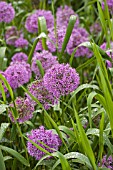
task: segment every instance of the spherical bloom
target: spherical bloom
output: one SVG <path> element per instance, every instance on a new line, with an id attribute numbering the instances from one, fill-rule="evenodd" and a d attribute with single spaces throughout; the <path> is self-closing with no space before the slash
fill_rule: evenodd
<path id="1" fill-rule="evenodd" d="M 56 17 L 57 26 L 59 27 L 66 26 L 67 27 L 69 20 L 71 15 L 75 15 L 77 18 L 75 25 L 75 28 L 78 27 L 79 23 L 79 18 L 77 14 L 75 14 L 75 13 L 72 9 L 71 7 L 65 5 L 64 7 L 62 6 L 57 9 L 56 15 L 57 19 Z"/>
<path id="2" fill-rule="evenodd" d="M 51 12 L 52 11 L 39 10 L 41 9 L 37 10 L 35 10 L 37 11 L 33 14 L 27 17 L 25 24 L 25 28 L 26 28 L 28 32 L 33 33 L 38 32 L 38 17 L 44 16 L 46 20 L 47 28 L 51 28 L 54 24 L 54 18 Z"/>
<path id="3" fill-rule="evenodd" d="M 38 53 L 38 52 L 34 54 L 34 58 L 33 56 L 32 61 L 31 70 L 36 74 L 37 78 L 40 78 L 41 76 L 40 71 L 37 65 L 36 61 L 39 60 L 40 61 L 45 72 L 55 64 L 57 64 L 58 63 L 57 58 L 57 57 L 52 55 L 50 52 L 44 50 L 40 53 Z"/>
<path id="4" fill-rule="evenodd" d="M 13 55 L 12 60 L 14 62 L 18 62 L 16 61 L 20 62 L 24 61 L 27 62 L 28 58 L 28 57 L 25 53 L 21 52 L 19 52 Z"/>
<path id="5" fill-rule="evenodd" d="M 29 80 L 31 76 L 30 65 L 25 62 L 14 62 L 14 63 L 12 62 L 10 66 L 5 70 L 6 78 L 12 88 L 15 89 L 24 84 L 28 82 L 29 82 Z"/>
<path id="6" fill-rule="evenodd" d="M 7 43 L 9 45 L 15 45 L 15 41 L 18 39 L 19 33 L 17 30 L 18 29 L 14 26 L 13 26 L 8 29 L 7 30 L 5 33 L 6 44 Z"/>
<path id="7" fill-rule="evenodd" d="M 106 53 L 109 57 L 113 59 L 113 42 L 110 43 L 110 48 L 107 49 L 107 43 L 105 42 L 99 47 L 106 51 Z M 110 68 L 112 67 L 112 63 L 108 60 L 105 62 L 107 63 L 107 67 L 111 67 Z"/>
<path id="8" fill-rule="evenodd" d="M 69 42 L 67 46 L 67 53 L 71 55 L 75 48 L 82 43 L 85 42 L 89 41 L 89 39 L 87 31 L 83 28 L 79 28 L 77 29 L 73 29 Z M 83 46 L 82 46 L 78 48 L 75 53 L 75 57 L 85 56 L 90 57 L 92 56 L 92 54 L 88 48 Z"/>
<path id="9" fill-rule="evenodd" d="M 78 86 L 80 82 L 80 78 L 78 74 L 74 68 L 71 68 L 69 64 L 57 64 L 55 65 L 48 70 L 45 74 L 43 78 L 45 88 L 55 96 L 58 98 L 61 96 L 66 95 L 67 95 L 75 90 Z"/>
<path id="10" fill-rule="evenodd" d="M 27 97 L 26 99 L 21 97 L 17 97 L 15 100 L 16 109 L 18 113 L 18 116 L 17 121 L 20 123 L 22 123 L 32 118 L 34 110 L 34 107 L 31 103 Z M 9 116 L 12 122 L 16 122 L 14 120 L 13 114 L 12 116 L 12 112 L 13 111 L 9 110 Z M 10 108 L 14 108 L 14 104 L 12 103 L 9 104 Z"/>
<path id="11" fill-rule="evenodd" d="M 28 90 L 33 96 L 37 98 L 44 107 L 46 110 L 50 109 L 51 105 L 53 105 L 57 103 L 57 101 L 55 97 L 54 97 L 52 93 L 48 92 L 47 88 L 46 90 L 45 88 L 42 80 L 38 81 L 36 81 L 32 82 L 29 86 L 28 84 Z M 32 100 L 28 94 L 27 93 L 27 97 L 32 101 L 30 102 L 34 105 L 36 105 L 36 102 Z"/>
<path id="12" fill-rule="evenodd" d="M 10 22 L 14 19 L 15 15 L 15 11 L 11 4 L 9 4 L 5 2 L 0 2 L 0 22 L 1 22 L 9 23 Z"/>
<path id="13" fill-rule="evenodd" d="M 113 0 L 107 0 L 107 2 L 108 8 L 111 14 L 113 14 Z M 102 9 L 104 10 L 105 5 L 103 0 L 102 5 Z"/>
<path id="14" fill-rule="evenodd" d="M 46 150 L 51 153 L 52 153 L 58 150 L 59 146 L 61 146 L 61 141 L 58 135 L 53 133 L 52 130 L 45 130 L 44 126 L 40 126 L 39 129 L 35 129 L 31 131 L 31 134 L 27 134 L 28 138 Z M 45 154 L 46 153 L 42 151 L 37 148 L 29 141 L 28 140 L 27 145 L 28 152 L 33 158 L 34 156 L 36 160 L 40 160 Z M 47 148 L 47 147 L 43 145 L 43 143 L 47 145 L 50 148 Z M 43 142 L 42 144 L 39 142 Z"/>
<path id="15" fill-rule="evenodd" d="M 60 52 L 62 48 L 62 46 L 66 32 L 66 27 L 64 26 L 60 27 L 58 27 L 57 30 L 57 39 L 56 37 L 54 28 L 49 29 L 48 39 L 49 38 L 47 41 L 47 45 L 50 52 L 55 52 L 58 47 L 58 51 Z"/>
<path id="16" fill-rule="evenodd" d="M 15 42 L 15 47 L 24 48 L 28 46 L 28 41 L 22 37 L 18 38 Z"/>
<path id="17" fill-rule="evenodd" d="M 108 169 L 113 170 L 113 159 L 111 155 L 108 157 L 106 156 L 108 155 L 104 155 L 102 161 L 102 167 L 105 168 L 110 168 Z M 100 168 L 100 163 L 98 164 L 99 166 Z"/>

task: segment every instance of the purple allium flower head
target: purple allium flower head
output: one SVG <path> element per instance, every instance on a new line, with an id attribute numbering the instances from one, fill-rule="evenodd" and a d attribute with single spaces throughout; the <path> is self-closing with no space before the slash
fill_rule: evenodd
<path id="1" fill-rule="evenodd" d="M 105 42 L 99 47 L 106 51 L 106 53 L 111 59 L 112 57 L 112 61 L 113 59 L 113 42 L 110 43 L 110 49 L 108 48 L 107 50 L 107 43 Z M 107 67 L 111 67 L 110 68 L 112 67 L 112 63 L 108 60 L 105 62 L 107 63 Z M 110 51 L 111 49 L 112 51 Z"/>
<path id="2" fill-rule="evenodd" d="M 108 8 L 111 14 L 113 14 L 113 0 L 107 0 L 107 2 Z M 103 0 L 102 5 L 102 9 L 104 10 L 105 5 Z"/>
<path id="3" fill-rule="evenodd" d="M 44 50 L 40 53 L 36 52 L 34 55 L 33 59 L 32 57 L 32 62 L 31 69 L 36 75 L 37 78 L 41 78 L 40 70 L 39 69 L 36 62 L 38 59 L 40 61 L 45 72 L 55 64 L 57 64 L 58 63 L 57 58 L 57 57 L 52 55 L 50 52 Z"/>
<path id="4" fill-rule="evenodd" d="M 61 141 L 58 135 L 53 133 L 52 130 L 45 130 L 44 126 L 40 126 L 39 129 L 35 129 L 31 131 L 31 134 L 27 134 L 28 138 L 46 150 L 51 153 L 52 153 L 58 150 L 59 148 L 60 145 L 61 147 Z M 40 160 L 45 154 L 45 153 L 37 148 L 32 143 L 31 144 L 29 140 L 27 143 L 28 154 L 29 153 L 33 158 L 34 156 L 36 160 Z M 50 147 L 48 148 L 42 144 L 38 142 L 42 142 L 48 146 Z"/>
<path id="5" fill-rule="evenodd" d="M 45 74 L 43 78 L 44 82 L 44 84 L 45 88 L 55 96 L 58 98 L 61 96 L 66 95 L 67 95 L 75 90 L 78 86 L 80 82 L 80 78 L 78 74 L 74 68 L 71 68 L 69 64 L 57 64 L 55 65 L 48 70 Z"/>
<path id="6" fill-rule="evenodd" d="M 18 29 L 14 26 L 13 26 L 8 29 L 7 30 L 5 33 L 6 44 L 7 43 L 9 45 L 15 45 L 15 41 L 18 39 L 19 33 L 17 30 Z"/>
<path id="7" fill-rule="evenodd" d="M 15 47 L 24 48 L 28 46 L 28 41 L 22 37 L 18 38 L 15 42 Z"/>
<path id="8" fill-rule="evenodd" d="M 12 62 L 10 66 L 5 70 L 6 78 L 12 88 L 15 89 L 24 84 L 28 82 L 31 76 L 30 65 L 25 62 L 14 62 L 14 63 Z"/>
<path id="9" fill-rule="evenodd" d="M 49 34 L 48 35 L 49 39 L 47 40 L 47 44 L 48 48 L 51 52 L 55 52 L 56 50 L 56 46 L 58 46 L 58 50 L 60 53 L 64 39 L 66 32 L 66 27 L 64 26 L 60 27 L 58 27 L 57 30 L 57 37 L 56 39 L 54 28 L 52 28 L 49 30 Z"/>
<path id="10" fill-rule="evenodd" d="M 89 39 L 87 31 L 83 28 L 76 28 L 78 29 L 73 29 L 69 42 L 67 46 L 67 53 L 71 55 L 74 49 L 79 45 L 84 42 L 90 41 L 89 40 Z M 91 51 L 86 47 L 82 46 L 80 47 L 76 50 L 75 57 L 85 56 L 89 57 L 93 56 L 92 55 Z"/>
<path id="11" fill-rule="evenodd" d="M 17 108 L 18 116 L 17 121 L 20 123 L 22 123 L 32 118 L 33 114 L 32 114 L 34 111 L 34 107 L 31 103 L 27 97 L 26 99 L 21 97 L 17 97 L 15 100 L 16 110 Z M 9 116 L 12 122 L 16 122 L 14 120 L 13 114 L 12 116 L 12 112 L 13 111 L 9 110 Z M 9 106 L 12 108 L 14 108 L 14 104 L 12 103 L 11 102 Z"/>
<path id="12" fill-rule="evenodd" d="M 105 168 L 110 168 L 108 169 L 113 170 L 113 159 L 111 155 L 107 158 L 107 155 L 104 155 L 102 161 L 102 167 Z M 100 163 L 98 165 L 100 168 Z"/>
<path id="13" fill-rule="evenodd" d="M 18 62 L 16 61 L 20 62 L 24 61 L 27 62 L 28 58 L 28 57 L 25 53 L 21 52 L 17 52 L 19 53 L 15 53 L 12 58 L 13 63 L 14 62 Z"/>
<path id="14" fill-rule="evenodd" d="M 46 110 L 50 109 L 51 105 L 53 105 L 57 103 L 57 101 L 55 97 L 54 97 L 52 93 L 48 92 L 47 88 L 46 90 L 43 83 L 43 80 L 38 81 L 38 80 L 33 82 L 29 85 L 28 86 L 28 90 L 33 96 L 37 98 L 44 107 Z M 35 105 L 36 105 L 36 102 L 32 100 L 31 99 L 29 95 L 27 94 L 26 94 L 29 99 L 30 99 L 32 104 Z"/>
<path id="15" fill-rule="evenodd" d="M 36 9 L 35 13 L 27 17 L 25 24 L 25 28 L 26 28 L 28 32 L 33 33 L 38 32 L 38 17 L 44 16 L 46 20 L 47 28 L 50 28 L 54 26 L 54 18 L 51 12 L 52 11 L 40 10 L 41 9 L 37 10 Z"/>
<path id="16" fill-rule="evenodd" d="M 71 15 L 75 15 L 77 18 L 75 25 L 75 28 L 78 27 L 79 23 L 79 18 L 77 14 L 75 14 L 75 13 L 72 9 L 71 7 L 65 5 L 64 7 L 62 6 L 57 9 L 56 15 L 57 19 L 56 17 L 57 26 L 59 27 L 66 26 L 67 27 L 69 20 Z"/>
<path id="17" fill-rule="evenodd" d="M 9 4 L 5 2 L 0 2 L 0 22 L 1 22 L 9 23 L 10 22 L 14 19 L 15 15 L 15 11 L 11 4 Z"/>

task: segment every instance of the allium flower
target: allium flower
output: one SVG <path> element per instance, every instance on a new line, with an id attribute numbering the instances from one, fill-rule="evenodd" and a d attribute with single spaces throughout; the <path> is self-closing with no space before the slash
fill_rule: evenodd
<path id="1" fill-rule="evenodd" d="M 18 29 L 14 26 L 13 26 L 8 29 L 7 30 L 5 33 L 6 44 L 7 43 L 9 45 L 15 45 L 15 41 L 18 39 L 19 33 L 17 30 Z"/>
<path id="2" fill-rule="evenodd" d="M 74 49 L 79 45 L 84 42 L 90 41 L 89 40 L 89 39 L 87 31 L 83 28 L 79 28 L 77 29 L 73 29 L 69 42 L 67 46 L 67 50 L 68 54 L 69 54 L 71 55 Z M 88 48 L 83 46 L 80 47 L 76 50 L 75 57 L 85 56 L 90 57 L 92 56 L 92 54 Z"/>
<path id="3" fill-rule="evenodd" d="M 15 42 L 15 47 L 24 48 L 28 46 L 28 41 L 22 37 L 18 38 Z"/>
<path id="4" fill-rule="evenodd" d="M 32 61 L 31 70 L 36 74 L 37 78 L 40 78 L 41 76 L 40 71 L 37 65 L 36 61 L 39 60 L 40 61 L 45 72 L 55 64 L 57 64 L 58 63 L 57 58 L 57 57 L 52 55 L 50 52 L 44 50 L 40 53 L 38 53 L 38 52 L 34 54 L 34 58 L 33 56 Z"/>
<path id="5" fill-rule="evenodd" d="M 71 7 L 65 5 L 63 8 L 62 6 L 57 9 L 56 15 L 57 19 L 56 17 L 57 26 L 59 27 L 66 26 L 67 27 L 69 20 L 71 15 L 75 15 L 77 18 L 75 25 L 75 28 L 78 27 L 79 23 L 79 18 L 77 14 L 75 14 L 75 13 L 72 9 Z"/>
<path id="6" fill-rule="evenodd" d="M 51 12 L 52 11 L 39 10 L 41 9 L 37 10 L 35 10 L 37 11 L 33 14 L 27 17 L 25 25 L 25 29 L 26 28 L 28 32 L 33 33 L 38 32 L 38 17 L 44 16 L 46 20 L 47 28 L 51 28 L 54 24 L 54 18 Z"/>
<path id="7" fill-rule="evenodd" d="M 15 100 L 16 109 L 18 113 L 18 116 L 17 121 L 20 123 L 22 123 L 32 118 L 33 114 L 32 114 L 34 111 L 34 107 L 31 103 L 28 98 L 25 99 L 21 97 L 17 97 Z M 13 111 L 9 110 L 9 116 L 12 122 L 16 122 L 14 120 L 13 114 L 12 116 L 12 112 Z M 12 103 L 11 102 L 9 106 L 12 108 L 14 108 L 14 104 Z"/>
<path id="8" fill-rule="evenodd" d="M 111 58 L 112 58 L 113 61 L 113 42 L 110 43 L 110 49 L 108 48 L 107 50 L 107 45 L 105 41 L 100 47 L 101 48 L 106 51 L 106 54 Z M 105 62 L 107 63 L 107 67 L 111 67 L 110 68 L 112 67 L 112 63 L 108 60 Z"/>
<path id="9" fill-rule="evenodd" d="M 50 51 L 51 52 L 55 52 L 56 50 L 56 46 L 58 46 L 58 50 L 60 53 L 64 39 L 66 32 L 66 27 L 64 26 L 60 27 L 58 27 L 57 30 L 57 37 L 56 39 L 54 28 L 49 29 L 49 34 L 48 35 L 49 39 L 47 40 L 47 44 L 48 48 Z"/>
<path id="10" fill-rule="evenodd" d="M 80 82 L 80 78 L 78 74 L 75 69 L 70 67 L 69 64 L 57 64 L 55 65 L 48 70 L 45 74 L 43 78 L 44 82 L 44 84 L 45 88 L 55 96 L 58 98 L 61 96 L 66 95 L 70 94 L 69 93 L 74 91 L 78 86 Z"/>
<path id="11" fill-rule="evenodd" d="M 37 98 L 44 107 L 46 110 L 50 109 L 51 105 L 53 105 L 57 103 L 57 101 L 55 97 L 54 97 L 52 93 L 48 92 L 47 89 L 45 89 L 44 85 L 42 80 L 38 81 L 35 81 L 31 83 L 28 87 L 28 91 L 35 97 Z M 34 105 L 36 105 L 36 102 L 31 99 L 29 95 L 26 96 L 32 101 L 30 102 Z"/>
<path id="12" fill-rule="evenodd" d="M 113 0 L 107 0 L 107 2 L 108 8 L 111 14 L 113 14 Z M 104 10 L 105 5 L 103 0 L 102 5 L 102 9 Z"/>
<path id="13" fill-rule="evenodd" d="M 104 157 L 103 155 L 102 163 L 102 167 L 106 168 L 110 168 L 108 169 L 113 170 L 113 160 L 112 156 L 109 156 L 108 159 L 106 154 Z M 98 164 L 99 166 L 100 168 L 100 163 Z"/>
<path id="14" fill-rule="evenodd" d="M 12 60 L 14 62 L 18 62 L 16 61 L 20 62 L 24 61 L 27 62 L 28 58 L 28 57 L 25 53 L 21 52 L 19 52 L 13 55 Z"/>
<path id="15" fill-rule="evenodd" d="M 43 49 L 42 42 L 42 40 L 40 39 L 36 46 L 35 51 L 35 52 L 40 51 L 44 50 Z"/>
<path id="16" fill-rule="evenodd" d="M 10 22 L 14 19 L 15 15 L 15 11 L 11 4 L 9 4 L 5 2 L 0 2 L 0 22 L 1 22 L 9 23 Z"/>
<path id="17" fill-rule="evenodd" d="M 31 76 L 30 65 L 25 62 L 14 62 L 14 63 L 12 62 L 11 64 L 5 71 L 6 78 L 12 88 L 15 89 L 24 84 L 28 82 L 29 82 L 29 80 Z"/>
<path id="18" fill-rule="evenodd" d="M 53 133 L 52 130 L 44 130 L 46 129 L 42 126 L 40 126 L 39 129 L 35 129 L 31 131 L 31 134 L 27 134 L 28 138 L 46 150 L 51 153 L 52 153 L 58 150 L 59 146 L 61 146 L 61 141 L 58 135 Z M 46 154 L 40 150 L 29 141 L 28 140 L 27 145 L 28 152 L 33 158 L 34 156 L 36 160 L 39 160 Z M 49 147 L 51 148 L 48 148 L 42 144 L 38 142 L 43 142 L 45 144 Z"/>

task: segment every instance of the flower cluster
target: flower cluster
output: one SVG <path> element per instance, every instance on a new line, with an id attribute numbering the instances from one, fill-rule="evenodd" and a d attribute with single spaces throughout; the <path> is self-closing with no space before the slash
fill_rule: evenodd
<path id="1" fill-rule="evenodd" d="M 28 46 L 28 41 L 22 37 L 19 37 L 15 42 L 15 47 L 24 48 Z"/>
<path id="2" fill-rule="evenodd" d="M 9 23 L 10 22 L 14 19 L 15 15 L 15 11 L 11 4 L 9 4 L 5 2 L 0 2 L 0 22 L 1 22 Z"/>
<path id="3" fill-rule="evenodd" d="M 77 18 L 75 25 L 75 28 L 78 27 L 79 23 L 79 18 L 77 14 L 75 14 L 75 13 L 72 9 L 72 8 L 65 5 L 64 7 L 62 6 L 57 9 L 56 15 L 57 19 L 56 17 L 57 26 L 59 27 L 66 26 L 67 27 L 69 20 L 71 15 L 75 15 Z"/>
<path id="4" fill-rule="evenodd" d="M 20 123 L 22 123 L 32 118 L 34 110 L 34 107 L 31 103 L 28 98 L 25 99 L 21 97 L 17 97 L 15 100 L 16 109 L 18 114 L 17 122 L 18 121 Z M 9 110 L 9 116 L 12 122 L 15 122 L 12 112 L 12 110 Z M 14 108 L 14 104 L 12 103 L 9 104 L 10 108 Z"/>
<path id="5" fill-rule="evenodd" d="M 14 46 L 15 45 L 15 41 L 18 39 L 19 33 L 17 30 L 18 29 L 14 26 L 13 26 L 9 28 L 8 28 L 5 33 L 5 39 L 7 44 L 9 45 L 13 45 Z"/>
<path id="6" fill-rule="evenodd" d="M 104 157 L 103 155 L 102 163 L 102 167 L 105 168 L 110 168 L 108 169 L 113 170 L 113 160 L 112 156 L 107 157 L 107 155 L 105 155 Z M 100 168 L 100 164 L 99 162 L 99 166 Z"/>
<path id="7" fill-rule="evenodd" d="M 23 61 L 24 62 L 14 62 L 13 64 L 13 61 L 10 65 L 5 71 L 6 78 L 12 88 L 15 89 L 24 84 L 28 82 L 29 82 L 29 80 L 31 76 L 31 74 L 30 65 Z"/>
<path id="8" fill-rule="evenodd" d="M 113 48 L 113 42 L 110 43 L 110 48 L 107 49 L 107 43 L 105 42 L 99 47 L 106 51 L 106 53 L 109 57 L 113 59 L 113 50 L 112 52 Z M 105 62 L 107 63 L 107 67 L 111 67 L 110 68 L 112 67 L 112 63 L 108 60 Z"/>
<path id="9" fill-rule="evenodd" d="M 36 61 L 39 60 L 40 61 L 45 72 L 55 64 L 57 64 L 58 63 L 57 58 L 57 57 L 52 55 L 50 52 L 44 50 L 40 53 L 38 53 L 38 52 L 34 54 L 34 58 L 33 56 L 32 61 L 31 69 L 36 75 L 37 78 L 40 78 L 41 76 L 40 71 L 37 65 Z"/>
<path id="10" fill-rule="evenodd" d="M 14 62 L 18 62 L 16 61 L 20 62 L 24 61 L 27 62 L 28 58 L 28 57 L 25 53 L 21 52 L 19 52 L 13 55 L 12 60 Z"/>
<path id="11" fill-rule="evenodd" d="M 54 28 L 49 29 L 49 31 L 47 43 L 48 48 L 50 51 L 51 52 L 55 52 L 58 47 L 58 51 L 60 52 L 62 47 L 62 43 L 63 43 L 66 32 L 66 27 L 64 26 L 61 27 L 58 27 L 57 30 L 57 39 L 56 37 Z"/>
<path id="12" fill-rule="evenodd" d="M 54 18 L 51 12 L 52 11 L 39 10 L 35 10 L 37 11 L 33 14 L 27 17 L 25 24 L 25 28 L 26 28 L 28 32 L 33 33 L 38 32 L 38 17 L 44 16 L 46 20 L 47 28 L 51 28 L 54 24 Z"/>
<path id="13" fill-rule="evenodd" d="M 79 45 L 84 42 L 85 42 L 89 41 L 89 37 L 87 36 L 89 36 L 87 32 L 84 28 L 76 28 L 78 29 L 73 29 L 72 34 L 70 38 L 69 42 L 67 46 L 67 50 L 68 54 L 69 54 L 71 55 L 74 49 Z M 85 56 L 89 57 L 88 58 L 92 56 L 92 54 L 88 48 L 83 46 L 80 47 L 76 50 L 75 57 Z"/>
<path id="14" fill-rule="evenodd" d="M 49 91 L 45 88 L 42 80 L 38 81 L 35 81 L 31 83 L 28 87 L 28 91 L 35 97 L 37 98 L 47 111 L 50 107 L 50 106 L 55 104 L 56 103 L 58 102 L 56 100 L 52 93 L 48 92 Z M 32 100 L 28 94 L 27 95 L 27 96 L 33 105 L 36 105 L 36 102 Z"/>
<path id="15" fill-rule="evenodd" d="M 95 22 L 95 23 L 91 25 L 90 30 L 91 33 L 96 36 L 100 33 L 101 33 L 102 29 L 100 23 L 99 22 Z"/>
<path id="16" fill-rule="evenodd" d="M 61 96 L 66 95 L 70 94 L 69 93 L 74 91 L 78 86 L 80 82 L 80 78 L 78 74 L 75 69 L 70 67 L 69 64 L 57 64 L 53 66 L 46 72 L 46 74 L 44 76 L 43 81 L 44 79 L 44 84 L 45 88 L 55 96 L 58 98 Z"/>
<path id="17" fill-rule="evenodd" d="M 107 2 L 108 8 L 111 14 L 113 14 L 113 0 L 107 0 Z M 102 8 L 104 11 L 105 6 L 104 1 L 102 3 Z"/>
<path id="18" fill-rule="evenodd" d="M 61 141 L 58 135 L 53 133 L 52 130 L 45 130 L 44 126 L 40 126 L 39 129 L 35 129 L 31 131 L 31 134 L 27 134 L 28 138 L 46 150 L 51 153 L 52 153 L 58 150 L 60 145 L 61 145 Z M 33 158 L 34 156 L 36 160 L 40 160 L 45 154 L 46 153 L 42 151 L 37 148 L 29 141 L 28 140 L 27 145 L 28 152 Z M 49 147 L 48 149 L 47 147 L 43 145 L 43 143 Z M 42 144 L 39 142 L 43 142 Z"/>

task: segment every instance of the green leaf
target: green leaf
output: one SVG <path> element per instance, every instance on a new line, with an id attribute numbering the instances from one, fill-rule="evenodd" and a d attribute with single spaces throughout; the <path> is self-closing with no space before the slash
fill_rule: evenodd
<path id="1" fill-rule="evenodd" d="M 4 135 L 4 134 L 6 130 L 10 124 L 11 123 L 1 123 L 0 132 L 0 141 Z"/>
<path id="2" fill-rule="evenodd" d="M 6 48 L 7 47 L 0 47 L 0 70 L 3 70 L 3 60 L 5 56 Z"/>
<path id="3" fill-rule="evenodd" d="M 6 170 L 4 162 L 4 159 L 0 148 L 0 170 Z"/>
<path id="4" fill-rule="evenodd" d="M 71 15 L 69 21 L 66 32 L 64 40 L 62 46 L 61 52 L 59 58 L 60 61 L 62 58 L 62 56 L 65 50 L 68 43 L 73 29 L 76 21 L 76 16 L 75 15 Z"/>
<path id="5" fill-rule="evenodd" d="M 92 165 L 90 163 L 89 159 L 84 155 L 78 152 L 72 152 L 68 153 L 64 155 L 65 159 L 77 159 L 83 163 L 83 164 L 87 164 L 85 165 L 90 169 L 92 169 Z M 52 169 L 53 170 L 59 165 L 60 161 L 59 159 L 53 166 Z"/>
<path id="6" fill-rule="evenodd" d="M 0 145 L 0 149 L 5 151 L 6 152 L 7 152 L 12 155 L 16 158 L 24 165 L 29 167 L 30 166 L 29 163 L 21 154 L 14 150 L 10 148 Z"/>
<path id="7" fill-rule="evenodd" d="M 40 61 L 41 60 L 36 60 L 36 63 L 39 69 L 40 73 L 43 78 L 44 75 L 44 69 Z"/>
<path id="8" fill-rule="evenodd" d="M 2 104 L 0 106 L 0 114 L 1 114 L 6 111 L 6 108 L 8 108 L 8 105 Z"/>

